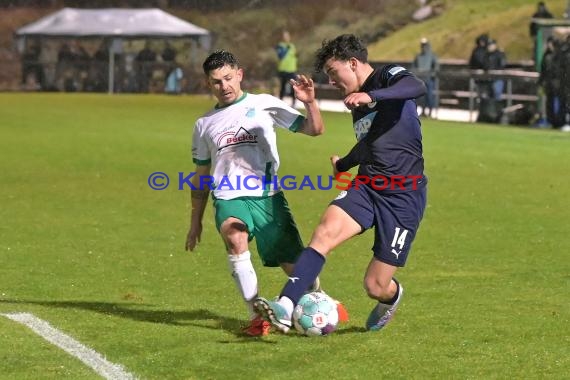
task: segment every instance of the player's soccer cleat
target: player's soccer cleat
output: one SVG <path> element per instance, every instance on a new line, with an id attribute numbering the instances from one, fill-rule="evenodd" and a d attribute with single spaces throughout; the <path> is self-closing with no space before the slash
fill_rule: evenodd
<path id="1" fill-rule="evenodd" d="M 402 297 L 403 293 L 403 287 L 399 284 L 399 291 L 398 296 L 396 300 L 393 305 L 390 305 L 379 302 L 371 312 L 366 323 L 367 330 L 373 331 L 377 331 L 381 329 L 392 319 L 400 301 Z"/>
<path id="2" fill-rule="evenodd" d="M 270 331 L 271 325 L 268 321 L 264 320 L 261 316 L 257 316 L 256 318 L 250 321 L 250 325 L 246 327 L 242 330 L 246 335 L 254 337 L 264 336 L 268 335 Z"/>
<path id="3" fill-rule="evenodd" d="M 291 317 L 286 311 L 285 308 L 275 301 L 269 301 L 261 297 L 255 298 L 255 300 L 253 305 L 256 311 L 267 321 L 271 322 L 271 324 L 284 333 L 287 333 L 292 326 Z"/>
<path id="4" fill-rule="evenodd" d="M 339 301 L 338 300 L 334 300 L 336 304 L 337 308 L 338 315 L 339 319 L 339 322 L 344 323 L 348 322 L 349 320 L 349 315 L 346 309 L 343 304 Z"/>

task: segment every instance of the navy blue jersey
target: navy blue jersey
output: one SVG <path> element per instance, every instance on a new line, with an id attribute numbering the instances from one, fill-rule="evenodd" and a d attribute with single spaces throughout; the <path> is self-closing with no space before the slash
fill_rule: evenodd
<path id="1" fill-rule="evenodd" d="M 375 180 L 370 185 L 376 183 L 375 190 L 390 192 L 410 191 L 425 186 L 424 165 L 422 150 L 421 124 L 418 116 L 415 99 L 425 92 L 425 85 L 402 66 L 388 65 L 371 73 L 359 91 L 369 93 L 374 102 L 356 108 L 352 111 L 353 125 L 358 142 L 351 152 L 339 161 L 337 167 L 341 172 L 359 164 L 358 174 Z"/>

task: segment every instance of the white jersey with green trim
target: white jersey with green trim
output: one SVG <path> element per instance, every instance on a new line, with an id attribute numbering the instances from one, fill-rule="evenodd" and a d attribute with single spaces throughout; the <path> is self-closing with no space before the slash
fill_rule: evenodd
<path id="1" fill-rule="evenodd" d="M 198 165 L 212 165 L 214 197 L 220 199 L 232 199 L 246 196 L 255 197 L 273 195 L 280 190 L 277 172 L 280 164 L 276 141 L 276 127 L 284 128 L 296 132 L 305 119 L 301 113 L 276 97 L 265 94 L 245 94 L 229 106 L 213 109 L 197 120 L 193 130 L 192 153 L 193 161 Z M 200 178 L 200 184 L 212 183 L 210 178 Z"/>

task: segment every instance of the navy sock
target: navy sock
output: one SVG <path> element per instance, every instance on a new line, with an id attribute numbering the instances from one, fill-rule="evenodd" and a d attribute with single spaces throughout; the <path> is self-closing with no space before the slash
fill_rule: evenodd
<path id="1" fill-rule="evenodd" d="M 396 284 L 397 287 L 396 292 L 392 298 L 392 299 L 386 302 L 381 302 L 388 305 L 393 305 L 396 301 L 398 297 L 399 293 L 400 286 L 398 281 L 394 278 L 392 278 L 392 279 Z"/>
<path id="2" fill-rule="evenodd" d="M 319 253 L 311 247 L 306 247 L 301 253 L 295 265 L 293 273 L 284 287 L 280 296 L 284 296 L 290 299 L 295 306 L 307 290 L 312 285 L 322 269 L 326 259 Z"/>

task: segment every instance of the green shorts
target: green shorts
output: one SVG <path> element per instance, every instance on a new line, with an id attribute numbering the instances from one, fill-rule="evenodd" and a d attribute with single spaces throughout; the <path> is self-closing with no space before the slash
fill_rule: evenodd
<path id="1" fill-rule="evenodd" d="M 269 267 L 275 267 L 282 263 L 294 263 L 304 247 L 286 199 L 284 193 L 280 192 L 272 196 L 264 197 L 242 197 L 230 200 L 214 199 L 214 207 L 216 226 L 219 231 L 223 222 L 230 217 L 239 219 L 247 226 L 249 242 L 255 237 L 257 248 L 263 265 Z"/>

